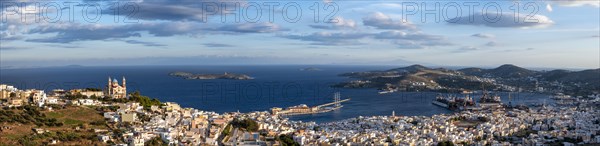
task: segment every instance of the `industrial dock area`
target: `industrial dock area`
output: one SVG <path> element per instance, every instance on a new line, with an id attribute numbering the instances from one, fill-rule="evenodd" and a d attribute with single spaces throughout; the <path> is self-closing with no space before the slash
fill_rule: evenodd
<path id="1" fill-rule="evenodd" d="M 334 94 L 334 101 L 332 102 L 327 103 L 311 107 L 305 104 L 298 105 L 296 106 L 292 106 L 285 109 L 279 108 L 280 107 L 275 107 L 271 108 L 271 112 L 274 116 L 275 115 L 291 116 L 296 115 L 314 114 L 330 112 L 336 110 L 337 110 L 343 107 L 342 102 L 345 102 L 350 100 L 350 98 L 341 100 L 341 96 L 339 92 Z"/>

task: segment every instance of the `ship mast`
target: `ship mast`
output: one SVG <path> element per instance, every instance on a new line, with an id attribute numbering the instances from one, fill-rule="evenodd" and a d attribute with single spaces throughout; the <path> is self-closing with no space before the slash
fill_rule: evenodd
<path id="1" fill-rule="evenodd" d="M 513 92 L 509 92 L 508 99 L 509 97 L 509 106 L 512 107 L 512 98 L 511 93 Z"/>
<path id="2" fill-rule="evenodd" d="M 340 92 L 336 92 L 334 95 L 334 99 L 335 105 L 336 107 L 340 107 L 341 106 L 340 101 L 341 97 Z"/>

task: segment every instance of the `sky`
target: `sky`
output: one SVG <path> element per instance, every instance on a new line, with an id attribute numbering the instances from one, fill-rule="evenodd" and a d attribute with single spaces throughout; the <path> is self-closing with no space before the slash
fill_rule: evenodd
<path id="1" fill-rule="evenodd" d="M 0 67 L 8 68 L 75 65 L 96 66 L 145 65 L 205 65 L 286 64 L 361 65 L 397 65 L 420 64 L 442 66 L 467 66 L 488 67 L 510 64 L 528 67 L 563 68 L 600 68 L 600 0 L 498 1 L 440 1 L 352 0 L 344 1 L 318 0 L 286 1 L 250 0 L 141 0 L 119 1 L 92 0 L 62 1 L 2 0 L 0 7 L 1 16 L 0 29 Z"/>

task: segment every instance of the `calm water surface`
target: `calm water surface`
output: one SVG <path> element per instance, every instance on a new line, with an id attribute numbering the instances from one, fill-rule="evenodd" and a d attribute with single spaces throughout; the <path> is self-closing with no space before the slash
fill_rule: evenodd
<path id="1" fill-rule="evenodd" d="M 126 76 L 128 92 L 139 91 L 145 95 L 165 101 L 177 102 L 184 107 L 191 107 L 203 110 L 221 112 L 236 112 L 265 111 L 272 107 L 287 107 L 295 105 L 304 104 L 311 106 L 333 101 L 332 92 L 338 92 L 342 93 L 342 99 L 351 98 L 348 102 L 343 103 L 344 107 L 340 110 L 332 112 L 312 115 L 294 116 L 289 118 L 293 120 L 327 122 L 361 116 L 390 115 L 394 110 L 397 115 L 415 116 L 416 115 L 429 116 L 434 114 L 451 113 L 451 111 L 432 105 L 431 101 L 437 93 L 396 93 L 380 95 L 375 89 L 339 89 L 331 88 L 332 84 L 352 80 L 338 75 L 342 73 L 351 72 L 389 69 L 394 67 L 388 66 L 299 66 L 139 66 L 117 67 L 66 67 L 23 69 L 0 69 L 0 83 L 14 85 L 21 89 L 35 88 L 49 91 L 56 88 L 63 89 L 83 88 L 90 87 L 102 88 L 107 84 L 108 76 L 115 77 L 121 82 L 121 77 Z M 216 73 L 220 74 L 226 72 L 246 74 L 256 78 L 252 80 L 188 80 L 169 76 L 168 72 L 183 71 L 197 73 Z M 528 104 L 549 101 L 547 95 L 521 93 L 512 95 L 514 104 Z M 301 71 L 300 68 L 315 67 L 322 69 L 321 71 Z M 504 102 L 508 102 L 508 93 L 499 93 Z"/>

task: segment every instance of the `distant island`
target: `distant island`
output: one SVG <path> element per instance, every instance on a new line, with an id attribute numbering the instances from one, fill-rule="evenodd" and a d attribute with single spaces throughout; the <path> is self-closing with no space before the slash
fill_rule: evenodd
<path id="1" fill-rule="evenodd" d="M 180 77 L 185 79 L 196 80 L 202 80 L 221 79 L 241 80 L 249 80 L 254 78 L 244 74 L 238 74 L 230 73 L 226 72 L 222 74 L 196 74 L 188 72 L 183 72 L 180 71 L 176 72 L 172 72 L 168 74 L 171 76 Z"/>
<path id="2" fill-rule="evenodd" d="M 312 67 L 307 67 L 309 68 L 303 68 L 299 70 L 301 71 L 319 71 L 323 70 L 318 68 Z"/>
<path id="3" fill-rule="evenodd" d="M 380 93 L 390 93 L 396 91 L 426 91 L 449 92 L 466 92 L 482 90 L 487 90 L 517 92 L 559 93 L 574 95 L 585 95 L 589 94 L 600 93 L 600 69 L 593 69 L 578 71 L 557 70 L 545 71 L 536 71 L 523 68 L 510 64 L 506 64 L 495 68 L 490 69 L 474 68 L 467 68 L 455 70 L 442 68 L 430 68 L 420 65 L 413 65 L 405 67 L 381 71 L 354 72 L 341 74 L 343 76 L 355 79 L 355 80 L 334 85 L 334 87 L 351 88 L 376 88 L 380 90 Z"/>

